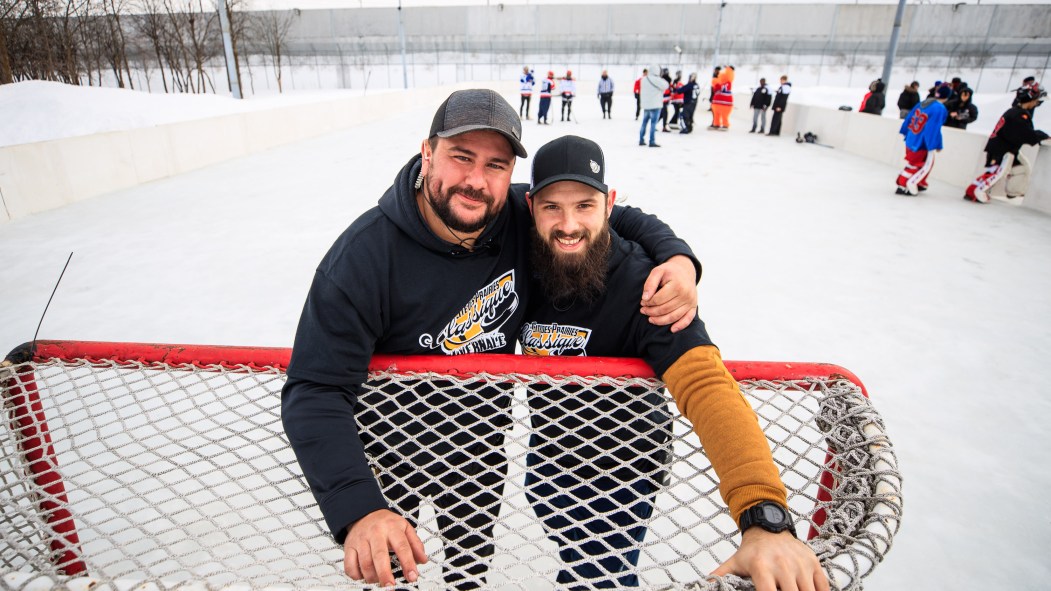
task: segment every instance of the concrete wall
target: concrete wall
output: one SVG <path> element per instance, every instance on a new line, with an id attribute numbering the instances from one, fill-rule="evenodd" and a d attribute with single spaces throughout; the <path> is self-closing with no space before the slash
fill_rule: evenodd
<path id="1" fill-rule="evenodd" d="M 798 133 L 812 132 L 818 136 L 821 144 L 894 167 L 904 166 L 904 145 L 899 132 L 901 121 L 884 117 L 823 107 L 794 104 L 790 102 L 783 119 L 782 135 L 793 137 Z M 984 151 L 987 135 L 951 128 L 943 128 L 944 149 L 937 156 L 930 178 L 958 187 L 962 198 L 963 190 L 984 168 Z M 1021 152 L 1033 164 L 1033 173 L 1027 195 L 1023 200 L 1011 202 L 1051 214 L 1051 150 L 1037 146 L 1025 146 Z M 1003 180 L 992 188 L 993 197 L 1004 197 Z M 746 105 L 750 96 L 735 95 L 735 103 Z M 751 111 L 737 108 L 734 114 L 743 115 Z M 894 181 L 888 177 L 888 184 Z"/>
<path id="2" fill-rule="evenodd" d="M 181 122 L 153 127 L 83 136 L 0 148 L 0 223 L 114 191 L 201 168 L 224 161 L 342 129 L 432 102 L 437 104 L 455 88 L 486 86 L 471 84 L 452 87 L 435 87 L 387 93 Z"/>
<path id="3" fill-rule="evenodd" d="M 488 6 L 405 7 L 402 14 L 409 51 L 438 46 L 454 49 L 529 44 L 527 50 L 572 51 L 579 40 L 601 38 L 611 42 L 639 42 L 650 47 L 704 43 L 711 46 L 720 14 L 718 3 L 678 4 L 647 3 L 606 5 L 543 4 L 506 6 L 495 2 Z M 730 3 L 722 10 L 721 42 L 743 47 L 773 39 L 820 47 L 830 42 L 853 48 L 857 42 L 873 41 L 882 53 L 895 18 L 896 4 L 802 4 L 782 5 Z M 987 47 L 1001 43 L 1021 45 L 1051 41 L 1051 7 L 1045 1 L 1026 4 L 973 5 L 911 4 L 906 7 L 899 50 L 906 53 L 927 45 Z M 288 41 L 290 48 L 301 42 L 320 44 L 330 41 L 359 42 L 398 40 L 398 9 L 392 7 L 303 10 L 294 18 Z"/>

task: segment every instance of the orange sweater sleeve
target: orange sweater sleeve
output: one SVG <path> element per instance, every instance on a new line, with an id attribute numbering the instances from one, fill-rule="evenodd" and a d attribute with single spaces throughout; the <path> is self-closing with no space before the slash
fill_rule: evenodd
<path id="1" fill-rule="evenodd" d="M 700 346 L 687 351 L 665 373 L 663 378 L 681 413 L 691 422 L 720 481 L 720 494 L 729 508 L 735 524 L 746 509 L 761 501 L 772 501 L 787 507 L 787 493 L 772 457 L 768 442 L 759 425 L 756 415 L 742 394 L 736 382 L 725 367 L 715 346 Z"/>

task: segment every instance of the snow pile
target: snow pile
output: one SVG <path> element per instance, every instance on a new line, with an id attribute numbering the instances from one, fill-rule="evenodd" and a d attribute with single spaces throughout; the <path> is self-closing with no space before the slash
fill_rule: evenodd
<path id="1" fill-rule="evenodd" d="M 14 84 L 0 85 L 0 111 L 4 116 L 0 121 L 0 147 L 90 134 L 147 127 L 181 121 L 206 118 L 234 113 L 276 108 L 289 105 L 332 100 L 349 96 L 361 96 L 361 90 L 308 91 L 235 100 L 231 96 L 209 95 L 150 93 L 118 88 L 74 86 L 56 82 L 27 81 Z"/>

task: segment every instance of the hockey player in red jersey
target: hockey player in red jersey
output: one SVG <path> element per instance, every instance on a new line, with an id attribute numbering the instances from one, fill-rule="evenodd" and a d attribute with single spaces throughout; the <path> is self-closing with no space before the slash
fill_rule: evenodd
<path id="1" fill-rule="evenodd" d="M 1035 130 L 1032 118 L 1034 109 L 1046 99 L 1046 92 L 1037 83 L 1032 86 L 1020 88 L 1016 94 L 1015 105 L 1003 114 L 994 129 L 985 147 L 986 157 L 985 167 L 981 175 L 967 187 L 964 199 L 981 203 L 988 203 L 990 199 L 988 193 L 992 186 L 1007 174 L 1006 191 L 1008 198 L 1015 198 L 1024 195 L 1028 187 L 1030 168 L 1028 161 L 1018 152 L 1023 145 L 1032 145 L 1049 138 L 1048 134 L 1040 130 Z M 1005 162 L 1008 153 L 1012 156 L 1011 165 Z"/>
<path id="2" fill-rule="evenodd" d="M 927 178 L 934 164 L 934 152 L 940 151 L 943 146 L 941 129 L 947 118 L 947 111 L 944 104 L 951 96 L 951 88 L 947 86 L 939 86 L 933 97 L 929 97 L 915 107 L 903 122 L 899 132 L 905 137 L 905 153 L 906 166 L 898 176 L 896 194 L 915 195 L 927 189 Z"/>

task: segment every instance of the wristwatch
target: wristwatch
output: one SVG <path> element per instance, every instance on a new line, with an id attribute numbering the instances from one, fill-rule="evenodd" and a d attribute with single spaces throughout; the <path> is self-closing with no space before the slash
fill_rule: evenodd
<path id="1" fill-rule="evenodd" d="M 775 502 L 765 501 L 752 506 L 742 513 L 739 522 L 740 529 L 742 533 L 752 526 L 757 526 L 770 532 L 777 533 L 787 530 L 797 537 L 793 521 L 787 509 Z"/>

